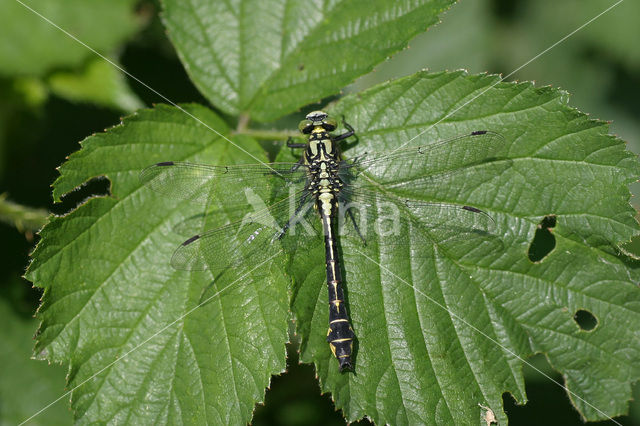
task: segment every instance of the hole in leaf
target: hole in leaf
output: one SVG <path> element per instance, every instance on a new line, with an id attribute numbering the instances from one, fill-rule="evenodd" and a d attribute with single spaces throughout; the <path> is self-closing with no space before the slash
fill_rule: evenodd
<path id="1" fill-rule="evenodd" d="M 98 176 L 100 177 L 95 177 L 84 183 L 70 192 L 65 194 L 61 198 L 61 202 L 54 204 L 51 209 L 52 213 L 60 215 L 65 214 L 78 207 L 92 197 L 98 197 L 102 196 L 106 197 L 110 196 L 110 192 L 111 182 L 105 176 Z"/>
<path id="2" fill-rule="evenodd" d="M 590 312 L 586 310 L 580 309 L 574 315 L 574 320 L 578 325 L 582 331 L 592 331 L 598 325 L 598 321 L 596 317 Z"/>
<path id="3" fill-rule="evenodd" d="M 534 237 L 528 249 L 528 257 L 533 262 L 539 262 L 543 259 L 555 248 L 556 242 L 552 231 L 556 224 L 556 215 L 549 215 L 544 217 L 537 227 Z"/>

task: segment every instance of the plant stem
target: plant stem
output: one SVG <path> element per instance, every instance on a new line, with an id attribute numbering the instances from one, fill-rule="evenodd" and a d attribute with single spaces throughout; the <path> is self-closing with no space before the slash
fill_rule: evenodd
<path id="1" fill-rule="evenodd" d="M 37 231 L 46 223 L 49 212 L 45 209 L 37 209 L 21 205 L 7 200 L 7 194 L 0 194 L 0 221 L 4 222 L 16 228 L 21 232 Z"/>
<path id="2" fill-rule="evenodd" d="M 246 131 L 250 120 L 250 116 L 246 113 L 242 113 L 239 117 L 237 126 L 236 131 L 239 134 L 243 134 L 244 131 Z"/>
<path id="3" fill-rule="evenodd" d="M 235 134 L 247 135 L 256 139 L 271 140 L 285 140 L 290 137 L 294 138 L 298 138 L 302 137 L 299 132 L 293 131 L 267 130 L 262 130 L 244 129 L 242 130 L 236 130 Z"/>

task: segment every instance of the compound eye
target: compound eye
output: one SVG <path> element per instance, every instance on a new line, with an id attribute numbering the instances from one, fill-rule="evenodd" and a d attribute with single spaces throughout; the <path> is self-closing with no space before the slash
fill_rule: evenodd
<path id="1" fill-rule="evenodd" d="M 336 129 L 337 127 L 337 123 L 335 119 L 327 117 L 323 122 L 322 127 L 327 131 L 332 131 Z"/>
<path id="2" fill-rule="evenodd" d="M 310 134 L 313 128 L 313 123 L 311 120 L 305 119 L 300 122 L 298 127 L 300 132 L 304 134 Z"/>

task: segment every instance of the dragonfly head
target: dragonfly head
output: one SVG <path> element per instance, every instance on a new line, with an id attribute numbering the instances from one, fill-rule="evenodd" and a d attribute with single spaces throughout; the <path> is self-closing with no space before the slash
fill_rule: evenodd
<path id="1" fill-rule="evenodd" d="M 337 128 L 337 124 L 336 120 L 332 118 L 326 113 L 322 111 L 318 110 L 319 111 L 313 111 L 307 114 L 306 118 L 299 123 L 299 130 L 304 134 L 310 134 L 315 131 L 316 132 L 331 132 Z"/>

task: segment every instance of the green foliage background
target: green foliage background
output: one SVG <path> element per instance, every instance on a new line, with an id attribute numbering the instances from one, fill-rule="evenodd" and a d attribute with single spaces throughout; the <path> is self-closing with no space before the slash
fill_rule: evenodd
<path id="1" fill-rule="evenodd" d="M 0 190 L 24 205 L 49 209 L 60 214 L 68 211 L 90 194 L 107 192 L 105 182 L 95 182 L 56 205 L 51 204 L 49 185 L 57 176 L 55 170 L 69 154 L 77 150 L 77 141 L 117 123 L 124 112 L 162 100 L 127 78 L 37 20 L 28 10 L 11 0 L 0 0 L 0 16 L 8 21 L 0 34 L 0 104 Z M 505 75 L 609 5 L 608 1 L 594 1 L 585 6 L 579 1 L 464 1 L 443 16 L 444 23 L 413 40 L 411 48 L 347 88 L 351 93 L 396 76 L 411 74 L 424 67 L 434 70 L 465 68 L 473 72 L 501 72 Z M 632 40 L 638 39 L 634 18 L 638 16 L 638 6 L 628 0 L 613 12 L 514 75 L 511 79 L 536 80 L 539 85 L 551 84 L 572 92 L 571 104 L 599 119 L 614 120 L 611 130 L 629 142 L 639 141 L 637 98 L 640 94 L 640 60 Z M 11 224 L 0 228 L 4 263 L 0 277 L 0 316 L 4 319 L 2 364 L 9 371 L 26 370 L 28 374 L 6 375 L 0 386 L 0 421 L 9 425 L 26 418 L 62 393 L 64 370 L 25 358 L 36 324 L 31 318 L 40 295 L 21 278 L 32 242 L 30 211 L 10 210 L 2 218 Z M 116 61 L 122 63 L 127 70 L 175 102 L 205 102 L 186 75 L 157 18 L 157 3 L 121 1 L 105 15 L 98 6 L 83 12 L 80 1 L 71 14 L 54 15 L 61 5 L 54 0 L 45 2 L 52 18 Z M 297 366 L 293 349 L 289 373 L 274 379 L 265 406 L 257 409 L 254 424 L 339 424 L 344 421 L 332 411 L 329 396 L 321 397 L 310 366 Z M 515 407 L 508 396 L 506 411 L 513 424 L 580 423 L 563 392 L 543 378 L 525 369 L 529 406 Z M 72 421 L 65 401 L 61 401 L 33 422 L 46 424 Z M 254 94 L 248 89 L 232 104 L 223 111 L 231 114 L 251 107 Z M 280 127 L 289 127 L 300 118 L 295 113 L 291 120 L 281 119 Z M 538 357 L 534 363 L 551 375 L 556 374 Z M 57 48 L 41 54 L 45 39 Z M 633 425 L 637 410 L 625 422 Z M 36 29 L 28 34 L 20 33 L 27 27 Z M 194 79 L 201 89 L 208 84 Z M 101 21 L 103 26 L 82 24 Z M 328 95 L 319 90 L 315 97 Z"/>

